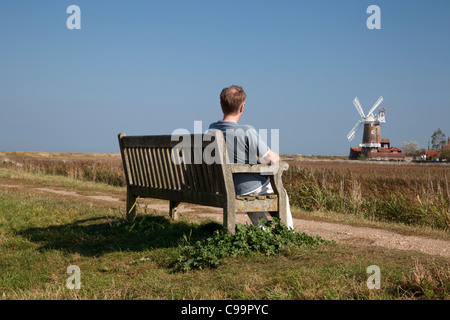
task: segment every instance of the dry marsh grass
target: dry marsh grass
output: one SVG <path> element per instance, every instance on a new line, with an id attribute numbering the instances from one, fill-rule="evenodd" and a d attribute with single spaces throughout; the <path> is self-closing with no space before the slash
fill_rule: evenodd
<path id="1" fill-rule="evenodd" d="M 120 154 L 112 153 L 102 154 L 104 153 L 54 153 L 32 152 L 0 152 L 0 166 L 13 168 L 28 172 L 49 175 L 58 175 L 81 180 L 105 183 L 114 186 L 125 186 L 125 181 Z"/>
<path id="2" fill-rule="evenodd" d="M 291 202 L 299 208 L 308 211 L 320 211 L 359 215 L 372 220 L 394 222 L 410 225 L 429 226 L 433 228 L 449 231 L 450 227 L 450 166 L 439 164 L 434 165 L 378 163 L 368 163 L 348 161 L 296 161 L 290 163 L 291 167 L 283 176 L 285 186 L 291 198 Z"/>

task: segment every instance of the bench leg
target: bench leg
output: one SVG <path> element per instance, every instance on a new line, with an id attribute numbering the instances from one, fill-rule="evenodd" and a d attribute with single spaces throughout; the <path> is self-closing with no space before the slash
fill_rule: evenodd
<path id="1" fill-rule="evenodd" d="M 126 212 L 126 218 L 129 222 L 130 221 L 134 220 L 136 216 L 136 212 L 137 198 L 133 195 L 132 194 L 129 189 L 127 189 L 127 193 Z"/>
<path id="2" fill-rule="evenodd" d="M 287 209 L 288 204 L 287 201 L 287 194 L 285 190 L 284 194 L 279 196 L 279 216 L 278 216 L 282 224 L 288 226 Z"/>
<path id="3" fill-rule="evenodd" d="M 235 232 L 235 217 L 236 211 L 234 205 L 230 205 L 232 206 L 225 206 L 223 210 L 223 226 L 226 232 L 232 234 L 236 233 Z"/>
<path id="4" fill-rule="evenodd" d="M 285 197 L 280 199 L 279 204 L 279 211 L 277 212 L 272 212 L 270 213 L 271 215 L 279 218 L 281 222 L 289 228 L 294 229 L 293 222 L 292 214 L 290 210 L 290 208 L 289 199 L 287 194 L 285 191 Z"/>
<path id="5" fill-rule="evenodd" d="M 277 174 L 272 177 L 271 178 L 271 184 L 274 190 L 274 191 L 278 196 L 278 217 L 283 224 L 289 227 L 292 223 L 292 219 L 288 219 L 288 206 L 289 206 L 287 193 L 283 186 L 280 172 L 277 173 Z"/>
<path id="6" fill-rule="evenodd" d="M 173 201 L 171 200 L 169 204 L 169 212 L 170 216 L 173 220 L 177 220 L 179 218 L 179 214 L 178 207 L 180 203 L 181 202 Z"/>

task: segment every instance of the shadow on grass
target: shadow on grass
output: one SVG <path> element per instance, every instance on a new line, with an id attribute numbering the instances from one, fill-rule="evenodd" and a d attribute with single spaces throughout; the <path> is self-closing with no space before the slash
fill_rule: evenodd
<path id="1" fill-rule="evenodd" d="M 39 250 L 62 250 L 68 252 L 78 253 L 84 256 L 99 256 L 108 252 L 123 251 L 141 251 L 147 249 L 177 247 L 186 236 L 191 241 L 204 239 L 211 236 L 215 230 L 221 229 L 222 225 L 215 222 L 196 224 L 180 221 L 172 221 L 165 217 L 145 215 L 137 217 L 135 221 L 131 222 L 118 218 L 104 217 L 79 220 L 72 223 L 39 228 L 29 228 L 15 233 L 33 242 L 41 244 Z"/>

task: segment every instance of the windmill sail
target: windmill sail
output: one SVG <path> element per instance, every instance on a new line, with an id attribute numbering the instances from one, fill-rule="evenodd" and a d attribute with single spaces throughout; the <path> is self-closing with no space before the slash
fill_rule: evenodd
<path id="1" fill-rule="evenodd" d="M 367 116 L 367 117 L 371 115 L 376 108 L 380 105 L 383 100 L 383 99 L 382 95 L 373 106 L 370 110 Z"/>
<path id="2" fill-rule="evenodd" d="M 355 137 L 356 132 L 358 128 L 362 125 L 363 121 L 364 120 L 359 120 L 352 129 L 347 136 L 347 139 L 350 141 L 352 141 Z"/>
<path id="3" fill-rule="evenodd" d="M 365 116 L 359 101 L 357 97 L 356 97 L 353 102 L 354 105 L 362 118 L 365 118 Z"/>

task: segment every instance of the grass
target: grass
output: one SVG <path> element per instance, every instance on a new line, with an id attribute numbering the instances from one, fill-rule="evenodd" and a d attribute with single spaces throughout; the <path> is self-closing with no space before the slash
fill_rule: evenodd
<path id="1" fill-rule="evenodd" d="M 252 249 L 253 254 L 225 255 L 216 267 L 179 273 L 173 265 L 183 254 L 183 248 L 188 238 L 191 243 L 203 242 L 215 236 L 222 225 L 208 221 L 195 223 L 187 216 L 177 221 L 168 220 L 167 213 L 153 211 L 144 215 L 145 207 L 140 207 L 140 216 L 131 224 L 123 219 L 124 205 L 91 199 L 39 192 L 29 186 L 46 186 L 79 192 L 124 194 L 124 188 L 67 178 L 26 172 L 14 169 L 0 169 L 0 297 L 4 299 L 264 299 L 450 299 L 450 259 L 411 252 L 356 245 L 328 243 L 317 246 L 290 246 L 269 256 Z M 81 271 L 81 290 L 66 289 L 67 268 L 71 265 L 78 265 Z M 381 290 L 367 289 L 367 267 L 374 264 L 381 268 Z"/>

